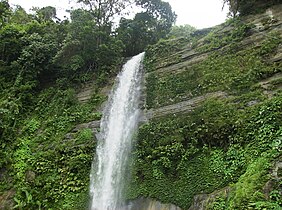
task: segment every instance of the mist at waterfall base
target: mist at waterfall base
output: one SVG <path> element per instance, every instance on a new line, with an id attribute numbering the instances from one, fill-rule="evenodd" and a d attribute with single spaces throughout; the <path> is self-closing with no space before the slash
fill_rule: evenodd
<path id="1" fill-rule="evenodd" d="M 141 79 L 141 63 L 145 54 L 142 53 L 130 59 L 123 67 L 121 72 L 117 77 L 117 82 L 109 97 L 108 102 L 101 121 L 100 128 L 101 130 L 98 136 L 98 143 L 96 151 L 96 155 L 94 159 L 90 176 L 90 194 L 91 198 L 90 205 L 91 210 L 121 210 L 123 205 L 122 197 L 125 175 L 125 169 L 128 162 L 128 157 L 132 147 L 132 138 L 133 134 L 136 130 L 139 116 L 139 103 Z"/>

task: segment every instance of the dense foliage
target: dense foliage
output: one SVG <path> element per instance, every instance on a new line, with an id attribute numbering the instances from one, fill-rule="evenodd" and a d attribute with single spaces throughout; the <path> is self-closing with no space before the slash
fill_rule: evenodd
<path id="1" fill-rule="evenodd" d="M 87 208 L 89 175 L 93 153 L 96 144 L 92 129 L 82 127 L 82 123 L 100 119 L 101 115 L 99 108 L 106 98 L 102 90 L 116 74 L 125 56 L 131 56 L 146 49 L 145 65 L 147 73 L 146 79 L 147 93 L 145 109 L 155 109 L 207 94 L 221 91 L 225 93 L 223 98 L 210 98 L 196 106 L 192 112 L 169 115 L 151 120 L 141 126 L 136 138 L 136 147 L 132 157 L 132 179 L 127 188 L 127 198 L 132 199 L 142 196 L 152 197 L 164 202 L 170 202 L 187 209 L 192 202 L 194 195 L 201 193 L 210 193 L 223 187 L 229 189 L 229 193 L 218 193 L 207 208 L 216 210 L 225 209 L 281 209 L 281 180 L 271 180 L 271 189 L 267 196 L 262 188 L 269 182 L 269 171 L 275 161 L 281 159 L 282 111 L 281 78 L 277 77 L 269 81 L 267 87 L 263 87 L 260 82 L 265 79 L 281 73 L 281 62 L 269 62 L 269 58 L 273 56 L 281 45 L 281 37 L 279 33 L 268 33 L 260 44 L 243 47 L 239 44 L 253 32 L 254 25 L 246 24 L 239 18 L 228 21 L 224 25 L 210 29 L 196 30 L 188 25 L 171 28 L 176 17 L 169 4 L 160 0 L 78 0 L 86 5 L 83 9 L 70 10 L 70 20 L 58 20 L 55 7 L 34 8 L 34 14 L 29 14 L 19 6 L 12 8 L 7 0 L 0 0 L 0 185 L 0 209 L 59 209 L 74 210 Z M 261 2 L 261 8 L 278 3 L 278 1 L 245 1 L 228 1 L 233 15 L 254 13 L 251 9 L 254 3 Z M 132 19 L 122 18 L 115 30 L 112 22 L 116 15 L 121 15 L 132 2 L 143 9 Z M 81 87 L 91 84 L 92 91 L 90 99 L 84 103 L 79 102 L 77 95 Z M 202 61 L 191 64 L 188 58 L 200 55 L 207 56 Z M 170 69 L 172 64 L 185 64 L 176 69 Z"/>
<path id="2" fill-rule="evenodd" d="M 163 2 L 158 0 L 159 1 L 137 1 L 142 7 L 146 9 L 144 12 L 137 13 L 133 19 L 121 18 L 120 22 L 120 26 L 118 30 L 118 36 L 125 44 L 126 52 L 125 50 L 126 55 L 133 55 L 141 52 L 150 44 L 154 44 L 160 39 L 166 37 L 176 19 L 176 15 L 172 11 L 170 6 L 167 2 Z"/>
<path id="3" fill-rule="evenodd" d="M 66 22 L 56 23 L 50 20 L 43 19 L 39 16 L 33 17 L 24 13 L 20 7 L 15 10 L 25 16 L 25 24 L 19 21 L 11 10 L 11 20 L 17 20 L 16 22 L 6 22 L 0 30 L 1 39 L 0 44 L 2 52 L 1 57 L 1 75 L 0 114 L 1 118 L 0 125 L 0 134 L 1 156 L 0 160 L 1 176 L 1 195 L 5 196 L 6 191 L 14 197 L 14 203 L 7 206 L 8 210 L 13 207 L 20 209 L 59 208 L 69 209 L 75 205 L 87 204 L 83 200 L 87 194 L 88 179 L 90 164 L 95 143 L 92 138 L 92 133 L 86 130 L 78 133 L 70 140 L 65 139 L 64 135 L 73 128 L 75 124 L 90 120 L 100 119 L 95 107 L 104 99 L 93 92 L 93 99 L 87 104 L 81 105 L 77 101 L 73 82 L 83 77 L 78 76 L 85 72 L 85 66 L 67 71 L 55 62 L 62 47 L 61 43 L 68 35 L 67 30 L 72 24 Z M 90 73 L 99 76 L 101 70 L 96 71 Z M 83 167 L 78 167 L 83 162 Z M 82 207 L 74 207 L 77 209 Z"/>
<path id="4" fill-rule="evenodd" d="M 147 95 L 145 109 L 154 109 L 199 97 L 206 94 L 225 93 L 224 97 L 209 97 L 204 102 L 191 105 L 194 110 L 185 113 L 173 114 L 151 119 L 140 127 L 136 140 L 137 145 L 132 157 L 135 161 L 132 170 L 133 176 L 132 181 L 128 187 L 128 197 L 132 199 L 142 196 L 155 198 L 163 202 L 173 203 L 185 209 L 189 209 L 195 195 L 216 192 L 210 199 L 208 209 L 221 210 L 232 209 L 281 209 L 281 179 L 270 178 L 269 171 L 277 161 L 281 161 L 282 108 L 281 83 L 281 62 L 273 62 L 269 60 L 279 51 L 282 42 L 280 34 L 275 31 L 267 34 L 260 42 L 242 46 L 244 42 L 252 32 L 254 25 L 245 23 L 239 18 L 227 21 L 224 25 L 216 27 L 208 32 L 192 32 L 188 37 L 175 39 L 163 40 L 154 45 L 147 48 L 145 59 Z M 267 78 L 271 78 L 267 87 L 260 86 Z M 268 185 L 270 185 L 268 194 L 264 194 Z"/>
<path id="5" fill-rule="evenodd" d="M 116 74 L 125 56 L 132 55 L 126 47 L 130 47 L 122 36 L 124 32 L 121 27 L 115 32 L 112 21 L 114 14 L 122 12 L 127 1 L 80 1 L 87 5 L 82 9 L 70 10 L 70 19 L 61 20 L 56 17 L 56 9 L 50 6 L 41 8 L 33 8 L 33 14 L 29 14 L 20 6 L 10 7 L 8 0 L 0 0 L 0 134 L 0 209 L 85 209 L 88 201 L 88 193 L 89 175 L 95 144 L 92 130 L 86 128 L 73 130 L 75 125 L 93 120 L 100 120 L 101 114 L 97 109 L 106 98 L 101 91 Z M 161 1 L 152 1 L 148 5 L 145 0 L 136 2 L 150 15 L 155 26 L 140 24 L 146 31 L 148 27 L 159 27 L 160 35 L 138 47 L 138 52 L 143 51 L 147 45 L 157 42 L 160 38 L 166 36 L 175 20 L 175 15 L 172 11 L 170 5 Z M 86 103 L 78 102 L 77 93 L 86 83 L 92 86 L 91 97 Z M 108 5 L 100 7 L 110 2 L 115 4 Z"/>
<path id="6" fill-rule="evenodd" d="M 281 3 L 281 1 L 279 0 L 223 0 L 224 5 L 227 4 L 229 8 L 229 14 L 233 16 L 234 17 L 239 14 L 242 16 L 250 14 L 260 13 L 262 11 L 266 8 L 267 8 L 273 5 Z"/>

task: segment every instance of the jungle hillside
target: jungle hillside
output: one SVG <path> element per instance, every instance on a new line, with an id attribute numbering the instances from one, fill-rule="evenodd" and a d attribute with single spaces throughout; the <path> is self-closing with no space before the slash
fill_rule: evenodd
<path id="1" fill-rule="evenodd" d="M 69 11 L 71 18 L 60 20 L 54 7 L 33 8 L 33 13 L 29 13 L 20 6 L 11 6 L 8 0 L 0 0 L 0 209 L 52 209 L 79 210 L 89 208 L 89 174 L 97 143 L 96 135 L 99 131 L 99 123 L 105 103 L 116 76 L 127 59 L 145 50 L 144 67 L 144 85 L 142 96 L 142 106 L 143 114 L 138 131 L 136 131 L 129 169 L 130 178 L 126 186 L 126 199 L 130 201 L 146 198 L 172 204 L 181 209 L 232 210 L 250 209 L 259 210 L 269 209 L 278 210 L 282 208 L 282 69 L 282 3 L 278 0 L 223 0 L 222 5 L 229 7 L 229 19 L 223 24 L 210 28 L 198 30 L 190 25 L 174 26 L 177 16 L 168 3 L 161 0 L 77 0 L 85 6 Z M 125 10 L 132 5 L 141 9 L 132 18 L 127 18 Z M 118 23 L 114 23 L 116 15 L 121 17 Z"/>

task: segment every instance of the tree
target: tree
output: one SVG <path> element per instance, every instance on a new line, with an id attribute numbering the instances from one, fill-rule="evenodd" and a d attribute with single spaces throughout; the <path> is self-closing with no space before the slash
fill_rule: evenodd
<path id="1" fill-rule="evenodd" d="M 239 14 L 241 16 L 255 13 L 260 10 L 260 9 L 269 7 L 269 6 L 281 3 L 281 1 L 279 0 L 223 0 L 223 7 L 227 4 L 229 7 L 229 16 L 230 14 L 233 18 L 234 17 Z"/>
<path id="2" fill-rule="evenodd" d="M 7 0 L 1 0 L 0 3 L 0 28 L 1 28 L 6 24 L 4 23 L 8 22 L 8 18 L 11 12 L 10 10 L 10 6 Z"/>
<path id="3" fill-rule="evenodd" d="M 140 6 L 145 9 L 148 14 L 157 20 L 156 30 L 158 30 L 156 32 L 162 36 L 159 37 L 164 37 L 170 30 L 172 26 L 175 23 L 177 15 L 173 12 L 171 7 L 169 3 L 168 2 L 164 2 L 161 0 L 136 0 L 136 4 Z"/>
<path id="4" fill-rule="evenodd" d="M 1 15 L 0 36 L 0 95 L 0 139 L 7 143 L 9 138 L 12 141 L 17 133 L 16 126 L 20 118 L 31 105 L 34 99 L 33 95 L 36 91 L 41 83 L 41 76 L 44 74 L 51 78 L 54 74 L 53 57 L 58 49 L 65 30 L 59 31 L 62 29 L 61 24 L 48 21 L 36 21 L 32 15 L 28 15 L 22 7 L 18 6 L 12 11 L 6 1 L 0 1 L 0 8 Z"/>
<path id="5" fill-rule="evenodd" d="M 29 14 L 27 14 L 27 13 L 21 6 L 17 5 L 16 6 L 16 7 L 12 13 L 10 18 L 10 22 L 12 23 L 21 24 L 26 24 L 32 21 L 33 20 L 33 16 Z"/>
<path id="6" fill-rule="evenodd" d="M 99 28 L 105 25 L 109 25 L 113 19 L 114 15 L 119 14 L 127 7 L 132 4 L 132 0 L 78 0 L 79 3 L 83 3 L 88 6 Z"/>
<path id="7" fill-rule="evenodd" d="M 47 6 L 47 7 L 40 8 L 34 7 L 33 10 L 34 11 L 36 12 L 37 18 L 39 22 L 42 21 L 52 21 L 54 19 L 59 19 L 56 16 L 56 8 L 51 6 Z"/>
<path id="8" fill-rule="evenodd" d="M 35 33 L 28 36 L 24 37 L 27 44 L 23 49 L 21 54 L 17 62 L 22 66 L 23 74 L 25 81 L 29 81 L 38 80 L 38 75 L 45 71 L 50 71 L 52 63 L 52 59 L 54 56 L 57 50 L 57 46 L 55 41 L 52 37 L 48 35 L 42 36 L 36 33 Z"/>
<path id="9" fill-rule="evenodd" d="M 80 9 L 78 9 L 71 12 L 71 22 L 69 25 L 69 29 L 67 37 L 63 43 L 61 50 L 59 50 L 54 60 L 56 64 L 60 66 L 63 70 L 64 74 L 68 76 L 73 78 L 77 74 L 84 72 L 95 72 L 99 71 L 107 66 L 109 68 L 119 62 L 121 58 L 121 53 L 123 49 L 123 44 L 118 40 L 111 33 L 111 27 L 104 26 L 102 31 L 97 25 L 91 11 Z"/>
<path id="10" fill-rule="evenodd" d="M 129 19 L 122 18 L 120 21 L 120 25 L 117 31 L 118 32 L 118 36 L 124 43 L 126 47 L 125 54 L 127 56 L 131 56 L 141 52 L 145 49 L 148 45 L 156 43 L 160 39 L 166 37 L 176 19 L 176 15 L 172 10 L 170 5 L 166 2 L 159 0 L 152 0 L 148 1 L 142 0 L 137 0 L 136 4 L 142 7 L 145 11 L 136 14 L 133 20 Z"/>
<path id="11" fill-rule="evenodd" d="M 20 54 L 23 44 L 22 38 L 24 34 L 23 27 L 19 25 L 7 25 L 0 29 L 0 49 L 1 53 L 0 56 L 0 60 L 4 61 L 5 63 L 10 64 L 11 62 L 16 60 Z"/>
<path id="12" fill-rule="evenodd" d="M 120 21 L 120 25 L 118 29 L 117 30 L 118 34 L 118 38 L 122 40 L 122 41 L 125 45 L 125 56 L 132 56 L 141 52 L 150 44 L 156 43 L 159 40 L 158 35 L 156 29 L 157 24 L 156 19 L 155 19 L 147 13 L 143 12 L 144 13 L 137 13 L 134 18 L 135 19 L 128 19 L 122 18 Z"/>
<path id="13" fill-rule="evenodd" d="M 187 24 L 179 26 L 173 26 L 170 32 L 169 32 L 168 36 L 173 38 L 182 37 L 188 38 L 195 30 L 196 32 L 196 28 Z"/>

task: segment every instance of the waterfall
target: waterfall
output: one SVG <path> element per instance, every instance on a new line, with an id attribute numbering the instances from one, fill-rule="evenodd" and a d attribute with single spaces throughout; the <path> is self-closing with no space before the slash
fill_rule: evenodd
<path id="1" fill-rule="evenodd" d="M 144 53 L 142 53 L 130 59 L 124 66 L 117 78 L 117 83 L 113 89 L 108 101 L 108 103 L 103 115 L 100 126 L 101 131 L 100 132 L 96 152 L 96 156 L 94 159 L 90 176 L 90 182 L 91 210 L 120 210 L 123 204 L 122 199 L 122 195 L 125 173 L 125 169 L 130 151 L 131 151 L 131 142 L 132 136 L 137 127 L 137 123 L 139 115 L 139 110 L 138 106 L 139 102 L 141 77 L 140 68 Z"/>

